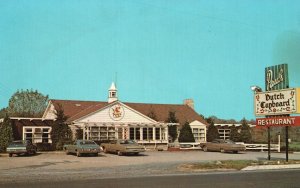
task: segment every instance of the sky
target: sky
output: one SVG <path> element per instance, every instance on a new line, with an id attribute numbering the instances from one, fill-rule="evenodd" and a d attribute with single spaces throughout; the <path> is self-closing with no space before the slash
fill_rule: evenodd
<path id="1" fill-rule="evenodd" d="M 290 87 L 300 87 L 300 1 L 296 0 L 217 0 L 213 1 L 201 0 L 98 0 L 10 0 L 0 0 L 0 108 L 8 106 L 9 98 L 18 90 L 32 89 L 38 91 L 52 99 L 107 101 L 108 89 L 114 80 L 117 84 L 119 100 L 125 102 L 170 104 L 182 104 L 184 99 L 190 98 L 194 100 L 196 111 L 206 117 L 213 115 L 223 119 L 255 119 L 253 107 L 253 93 L 249 87 L 256 84 L 264 89 L 264 73 L 265 67 L 286 63 L 289 68 Z"/>

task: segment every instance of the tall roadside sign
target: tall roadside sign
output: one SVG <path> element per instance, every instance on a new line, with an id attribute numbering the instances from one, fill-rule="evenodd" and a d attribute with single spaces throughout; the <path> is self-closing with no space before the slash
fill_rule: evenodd
<path id="1" fill-rule="evenodd" d="M 268 127 L 268 158 L 270 161 L 270 127 L 275 126 L 286 126 L 286 161 L 288 161 L 288 126 L 300 126 L 300 117 L 290 116 L 290 114 L 295 114 L 300 113 L 300 88 L 289 88 L 288 69 L 288 64 L 281 64 L 265 68 L 265 88 L 266 92 L 255 92 L 254 99 L 254 110 L 256 116 L 265 116 L 265 118 L 256 118 L 256 125 L 262 127 Z"/>
<path id="2" fill-rule="evenodd" d="M 286 64 L 279 64 L 281 65 L 277 65 L 265 68 L 265 90 L 268 91 L 284 89 L 289 88 L 288 69 L 288 65 Z"/>

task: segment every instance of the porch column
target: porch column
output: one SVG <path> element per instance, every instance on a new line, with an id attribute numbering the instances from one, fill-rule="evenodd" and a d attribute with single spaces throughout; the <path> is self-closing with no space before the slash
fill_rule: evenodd
<path id="1" fill-rule="evenodd" d="M 166 126 L 165 129 L 164 133 L 165 135 L 165 140 L 167 140 L 167 143 L 169 141 L 168 136 L 168 126 Z"/>
<path id="2" fill-rule="evenodd" d="M 122 129 L 122 139 L 125 139 L 125 130 L 123 126 Z"/>
<path id="3" fill-rule="evenodd" d="M 134 136 L 133 134 L 134 139 L 132 139 L 136 141 L 136 131 L 137 127 L 136 126 L 134 127 L 133 128 Z M 130 133 L 129 132 L 129 134 L 130 134 Z"/>
<path id="4" fill-rule="evenodd" d="M 90 129 L 89 125 L 87 125 L 86 130 L 87 140 L 89 140 L 89 131 L 90 133 L 89 129 Z"/>
<path id="5" fill-rule="evenodd" d="M 143 127 L 140 127 L 140 141 L 144 140 L 143 139 Z"/>
<path id="6" fill-rule="evenodd" d="M 160 141 L 162 141 L 162 127 L 161 126 L 159 127 L 160 131 L 160 136 L 159 134 L 160 138 Z"/>
<path id="7" fill-rule="evenodd" d="M 153 139 L 155 142 L 156 138 L 156 127 L 155 126 L 151 129 L 153 129 Z"/>
<path id="8" fill-rule="evenodd" d="M 83 129 L 83 140 L 85 140 L 85 136 L 86 132 L 85 127 L 81 128 Z"/>

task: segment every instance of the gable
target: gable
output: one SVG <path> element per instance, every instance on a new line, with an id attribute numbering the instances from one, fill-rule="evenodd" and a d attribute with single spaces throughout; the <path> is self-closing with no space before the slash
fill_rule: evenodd
<path id="1" fill-rule="evenodd" d="M 110 123 L 114 122 L 115 123 L 155 123 L 156 121 L 131 108 L 128 106 L 118 101 L 115 102 L 101 109 L 91 113 L 81 118 L 74 121 L 74 122 L 78 122 L 82 123 L 87 122 L 93 122 Z"/>
<path id="2" fill-rule="evenodd" d="M 191 121 L 190 126 L 207 126 L 199 121 L 196 120 L 192 122 Z"/>
<path id="3" fill-rule="evenodd" d="M 42 118 L 47 119 L 56 119 L 56 114 L 55 114 L 56 112 L 55 107 L 51 101 L 50 100 L 45 111 L 42 117 Z"/>

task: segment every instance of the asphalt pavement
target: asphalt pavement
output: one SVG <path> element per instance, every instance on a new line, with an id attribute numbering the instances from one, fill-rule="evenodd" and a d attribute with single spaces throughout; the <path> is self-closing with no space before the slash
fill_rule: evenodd
<path id="1" fill-rule="evenodd" d="M 56 182 L 50 180 L 42 182 L 36 182 L 10 183 L 0 184 L 0 188 L 14 188 L 18 187 L 27 188 L 68 188 L 68 187 L 73 188 L 97 188 L 101 187 L 110 188 L 120 188 L 118 187 L 132 188 L 188 188 L 210 187 L 217 188 L 233 188 L 237 187 L 250 188 L 300 188 L 300 183 L 299 179 L 300 169 L 293 170 L 258 171 L 244 172 L 240 171 L 236 172 L 226 172 L 193 174 L 183 175 L 173 175 L 151 176 L 141 177 L 119 178 L 118 177 L 105 179 L 77 180 Z"/>
<path id="2" fill-rule="evenodd" d="M 112 154 L 105 154 L 101 153 L 98 157 L 77 157 L 74 155 L 67 155 L 62 152 L 53 152 L 39 153 L 34 156 L 9 157 L 2 154 L 0 157 L 0 185 L 5 185 L 13 183 L 17 185 L 21 185 L 25 183 L 32 184 L 42 185 L 47 182 L 51 181 L 51 185 L 56 185 L 56 183 L 77 181 L 81 182 L 88 181 L 98 181 L 118 178 L 142 178 L 164 176 L 171 177 L 181 175 L 188 175 L 196 173 L 191 171 L 184 171 L 178 167 L 182 164 L 222 160 L 267 160 L 267 152 L 248 152 L 237 154 L 214 152 L 191 151 L 183 152 L 165 152 L 146 152 L 138 156 L 119 156 Z M 285 154 L 283 153 L 272 153 L 272 160 L 285 160 Z M 300 154 L 290 154 L 290 160 L 295 159 L 300 160 Z M 200 171 L 196 174 L 202 174 L 206 172 Z M 292 168 L 298 168 L 299 166 L 294 167 Z M 256 171 L 257 169 L 251 169 Z M 230 171 L 226 171 L 228 174 Z"/>

